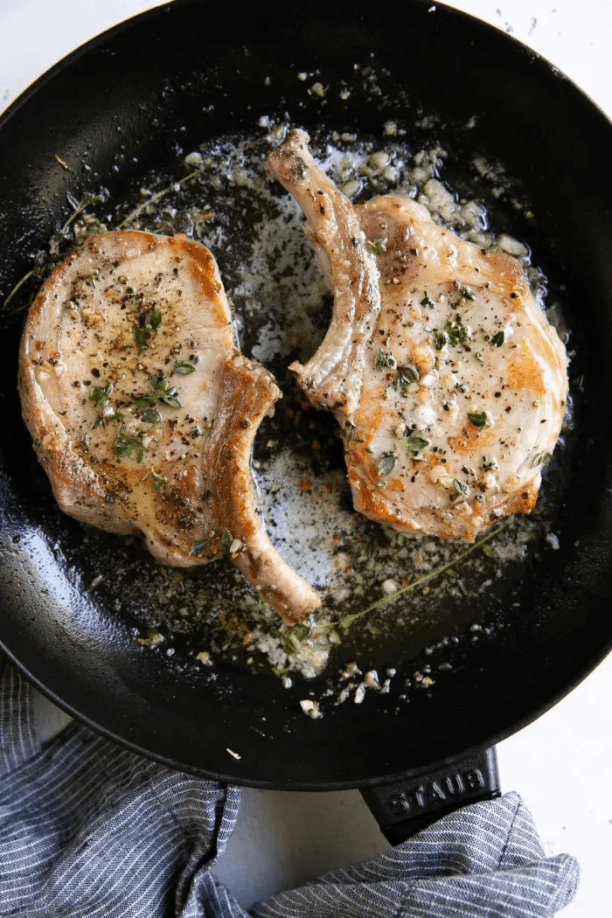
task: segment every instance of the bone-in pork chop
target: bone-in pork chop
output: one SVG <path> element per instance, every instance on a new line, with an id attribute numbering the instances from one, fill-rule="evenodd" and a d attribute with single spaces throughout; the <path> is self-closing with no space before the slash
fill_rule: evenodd
<path id="1" fill-rule="evenodd" d="M 567 362 L 564 347 L 531 293 L 519 261 L 503 253 L 488 253 L 436 224 L 425 207 L 404 196 L 385 195 L 354 207 L 313 161 L 305 132 L 296 130 L 269 157 L 268 168 L 295 197 L 306 214 L 308 229 L 335 294 L 332 321 L 322 345 L 305 365 L 293 365 L 299 382 L 313 404 L 331 409 L 343 428 L 348 473 L 356 508 L 369 517 L 414 535 L 429 534 L 472 541 L 482 528 L 509 514 L 530 512 L 535 505 L 543 467 L 554 448 L 561 429 L 567 393 Z"/>
<path id="2" fill-rule="evenodd" d="M 250 472 L 250 454 L 256 430 L 281 393 L 264 367 L 245 358 L 235 347 L 230 311 L 216 263 L 208 249 L 183 237 L 170 238 L 132 231 L 110 232 L 90 239 L 64 259 L 45 283 L 29 312 L 22 338 L 19 383 L 24 417 L 61 509 L 80 520 L 114 533 L 142 532 L 151 553 L 163 564 L 186 567 L 202 564 L 226 554 L 266 600 L 288 622 L 300 621 L 321 604 L 317 593 L 281 559 L 262 528 Z"/>

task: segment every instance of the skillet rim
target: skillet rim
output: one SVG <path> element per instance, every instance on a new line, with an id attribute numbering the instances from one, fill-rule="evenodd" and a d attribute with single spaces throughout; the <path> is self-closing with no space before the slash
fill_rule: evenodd
<path id="1" fill-rule="evenodd" d="M 29 103 L 56 75 L 70 68 L 75 61 L 79 61 L 117 35 L 130 30 L 139 23 L 171 12 L 176 4 L 162 4 L 116 25 L 82 45 L 36 80 L 21 96 L 10 105 L 0 118 L 0 132 L 8 120 Z M 608 643 L 582 663 L 573 681 L 559 694 L 542 702 L 538 708 L 526 715 L 523 721 L 493 735 L 490 741 L 497 742 L 536 719 L 570 691 L 602 661 L 612 647 L 612 636 Z M 34 684 L 55 703 L 89 726 L 139 753 L 177 767 L 177 763 L 154 754 L 89 720 L 61 700 L 53 691 L 46 688 L 39 679 L 5 647 L 5 651 Z M 505 40 L 513 43 L 532 60 L 542 61 L 557 76 L 575 88 L 575 84 L 554 68 L 552 64 L 510 36 L 460 11 L 445 7 L 452 15 L 462 17 L 466 20 L 477 21 L 480 27 L 503 36 Z M 255 786 L 283 786 L 275 782 L 271 784 L 247 780 L 242 776 L 216 773 L 212 776 L 225 780 L 231 780 Z M 325 784 L 326 787 L 339 787 L 356 786 L 355 781 Z M 301 783 L 294 786 L 303 789 L 320 789 L 320 783 L 308 784 Z M 379 778 L 367 778 L 358 782 L 360 787 L 372 783 L 378 783 Z M 198 0 L 182 0 L 180 7 L 195 7 Z M 601 110 L 581 91 L 577 91 L 601 114 Z M 425 7 L 423 0 L 413 0 L 415 6 Z M 385 779 L 397 776 L 400 772 L 385 775 Z M 468 752 L 477 747 L 471 746 Z"/>

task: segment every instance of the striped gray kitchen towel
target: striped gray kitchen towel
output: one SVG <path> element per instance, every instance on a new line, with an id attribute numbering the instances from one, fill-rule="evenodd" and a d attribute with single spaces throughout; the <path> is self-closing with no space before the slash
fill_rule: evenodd
<path id="1" fill-rule="evenodd" d="M 409 841 L 372 860 L 325 875 L 308 884 L 244 909 L 214 875 L 214 863 L 232 832 L 239 809 L 240 790 L 178 772 L 141 758 L 73 722 L 59 735 L 41 746 L 36 734 L 30 685 L 0 656 L 0 918 L 242 918 L 457 918 L 495 916 L 530 918 L 554 915 L 573 897 L 579 867 L 568 854 L 546 857 L 531 818 L 518 795 L 510 793 L 494 802 L 470 805 L 444 818 Z"/>

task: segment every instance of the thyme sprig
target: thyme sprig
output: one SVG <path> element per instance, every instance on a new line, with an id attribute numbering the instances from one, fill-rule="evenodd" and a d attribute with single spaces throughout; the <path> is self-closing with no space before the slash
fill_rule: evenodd
<path id="1" fill-rule="evenodd" d="M 141 353 L 146 347 L 147 349 L 150 335 L 157 332 L 162 320 L 162 313 L 158 310 L 151 310 L 147 312 L 140 312 L 138 319 L 138 323 L 134 329 L 134 339 Z"/>
<path id="2" fill-rule="evenodd" d="M 404 595 L 424 585 L 455 567 L 472 554 L 481 548 L 493 538 L 508 524 L 506 520 L 497 525 L 485 535 L 456 557 L 432 571 L 417 578 L 395 592 L 382 597 L 358 612 L 347 615 L 332 623 L 320 627 L 332 629 L 340 628 L 345 632 L 359 619 Z"/>
<path id="3" fill-rule="evenodd" d="M 182 404 L 178 397 L 178 391 L 176 387 L 170 385 L 166 376 L 162 374 L 149 377 L 149 382 L 153 391 L 134 395 L 131 400 L 136 407 L 149 408 L 158 402 L 173 408 L 181 408 Z M 142 417 L 149 423 L 157 422 L 157 417 L 155 421 Z"/>
<path id="4" fill-rule="evenodd" d="M 68 195 L 68 200 L 73 209 L 73 211 L 53 238 L 51 252 L 39 251 L 34 258 L 34 265 L 14 286 L 8 294 L 4 302 L 4 308 L 11 302 L 28 280 L 35 277 L 41 281 L 55 264 L 53 248 L 53 242 L 57 246 L 60 240 L 64 239 L 73 222 L 83 213 L 90 204 L 98 202 L 101 198 L 95 194 L 84 195 L 81 200 L 77 202 L 72 195 Z M 14 311 L 17 314 L 29 308 L 31 302 L 31 298 Z"/>
<path id="5" fill-rule="evenodd" d="M 334 627 L 340 627 L 344 631 L 348 631 L 352 624 L 364 615 L 377 609 L 420 587 L 451 570 L 492 539 L 506 524 L 505 522 L 500 524 L 456 557 L 427 574 L 423 574 L 393 593 L 381 597 L 359 612 L 354 612 L 350 615 L 346 615 L 338 621 L 334 623 Z"/>
<path id="6" fill-rule="evenodd" d="M 173 182 L 159 191 L 149 196 L 140 204 L 127 214 L 124 218 L 118 225 L 117 229 L 122 229 L 136 221 L 144 211 L 148 211 L 151 207 L 159 202 L 168 194 L 176 190 L 176 186 L 181 186 L 197 176 L 202 174 L 204 170 L 200 168 L 191 172 L 179 180 Z"/>
<path id="7" fill-rule="evenodd" d="M 42 280 L 56 264 L 53 254 L 59 254 L 53 251 L 53 245 L 58 245 L 60 241 L 66 238 L 69 229 L 76 219 L 84 213 L 89 206 L 102 200 L 102 196 L 95 194 L 86 194 L 78 201 L 69 193 L 67 198 L 73 210 L 58 232 L 54 236 L 51 242 L 51 252 L 43 251 L 38 252 L 34 260 L 34 266 L 24 274 L 9 292 L 4 302 L 4 308 L 12 301 L 22 288 L 30 279 L 35 278 Z M 176 189 L 202 174 L 204 169 L 198 168 L 177 181 L 173 182 L 156 193 L 148 197 L 140 204 L 127 214 L 124 218 L 115 228 L 122 229 L 134 223 L 143 213 Z M 16 315 L 29 308 L 33 298 L 29 298 L 24 304 L 15 310 Z"/>

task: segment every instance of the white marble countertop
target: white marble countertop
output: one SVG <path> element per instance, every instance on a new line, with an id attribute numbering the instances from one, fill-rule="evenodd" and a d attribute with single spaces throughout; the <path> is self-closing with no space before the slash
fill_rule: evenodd
<path id="1" fill-rule="evenodd" d="M 517 790 L 531 809 L 548 853 L 568 851 L 580 860 L 581 880 L 575 900 L 562 914 L 568 918 L 609 918 L 612 910 L 608 877 L 612 852 L 612 784 L 608 775 L 612 752 L 612 735 L 606 714 L 612 695 L 612 661 L 610 657 L 570 695 L 540 719 L 499 745 L 498 752 L 503 790 Z M 326 793 L 324 807 L 318 794 L 246 790 L 236 832 L 216 871 L 245 905 L 276 890 L 300 883 L 334 867 L 360 860 L 386 849 L 386 844 L 357 791 Z M 612 36 L 612 0 L 470 0 L 454 0 L 448 4 L 476 16 L 513 35 L 552 61 L 612 117 L 612 60 L 609 49 Z M 0 0 L 0 110 L 4 109 L 34 79 L 70 51 L 109 26 L 158 3 L 143 0 Z M 40 705 L 41 725 L 48 732 L 61 723 L 63 716 L 43 700 Z"/>

